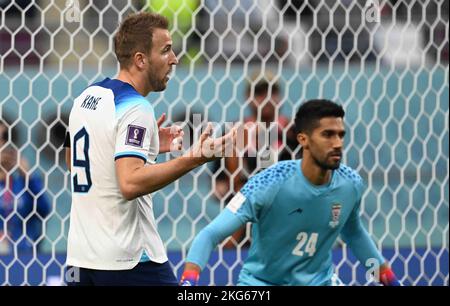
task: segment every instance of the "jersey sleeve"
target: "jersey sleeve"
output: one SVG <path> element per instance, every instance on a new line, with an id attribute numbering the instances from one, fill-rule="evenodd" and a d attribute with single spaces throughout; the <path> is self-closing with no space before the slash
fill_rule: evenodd
<path id="1" fill-rule="evenodd" d="M 210 224 L 200 231 L 200 233 L 196 236 L 188 253 L 186 261 L 197 265 L 202 269 L 205 267 L 209 259 L 211 253 L 218 244 L 237 230 L 243 225 L 240 219 L 228 209 L 224 209 Z"/>
<path id="2" fill-rule="evenodd" d="M 378 250 L 374 242 L 362 223 L 360 215 L 360 210 L 361 198 L 365 187 L 362 179 L 358 174 L 354 179 L 354 184 L 356 188 L 357 197 L 357 201 L 353 209 L 342 230 L 341 235 L 344 242 L 348 244 L 353 253 L 363 266 L 367 268 L 370 261 L 368 260 L 376 260 L 380 266 L 385 261 L 382 255 Z"/>
<path id="3" fill-rule="evenodd" d="M 145 162 L 147 161 L 150 144 L 153 133 L 158 133 L 155 129 L 155 118 L 153 109 L 149 103 L 145 100 L 141 101 L 137 100 L 136 102 L 120 107 L 117 116 L 118 123 L 117 126 L 117 131 L 114 160 L 125 157 L 136 157 L 141 159 Z"/>

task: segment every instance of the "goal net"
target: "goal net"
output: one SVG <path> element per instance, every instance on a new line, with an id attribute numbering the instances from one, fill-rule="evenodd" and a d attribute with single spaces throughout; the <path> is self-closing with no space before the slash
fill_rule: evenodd
<path id="1" fill-rule="evenodd" d="M 286 123 L 281 128 L 276 158 L 249 168 L 247 161 L 240 161 L 236 170 L 228 168 L 226 161 L 205 165 L 154 194 L 154 213 L 174 271 L 179 277 L 190 245 L 196 234 L 222 210 L 237 187 L 236 176 L 248 177 L 279 159 L 298 158 L 299 149 L 290 132 L 295 114 L 300 103 L 312 98 L 326 98 L 344 104 L 347 131 L 344 162 L 359 172 L 368 186 L 362 200 L 362 219 L 369 232 L 405 285 L 448 285 L 449 231 L 449 169 L 448 0 L 425 1 L 413 0 L 261 0 L 181 0 L 173 1 L 151 0 L 132 1 L 118 0 L 17 0 L 0 2 L 0 146 L 0 285 L 44 285 L 61 284 L 65 271 L 65 256 L 70 207 L 70 180 L 65 166 L 62 145 L 73 100 L 86 86 L 105 77 L 114 77 L 119 69 L 113 50 L 112 38 L 119 22 L 129 13 L 139 11 L 157 11 L 169 18 L 175 50 L 180 61 L 165 92 L 148 95 L 157 116 L 166 113 L 170 122 L 210 121 L 222 125 L 226 122 L 262 121 L 265 105 L 272 104 L 273 121 Z M 202 285 L 233 285 L 246 256 L 251 235 L 248 227 L 238 239 L 223 242 L 215 251 L 201 277 Z M 336 272 L 347 285 L 369 285 L 363 265 L 357 262 L 345 244 L 339 241 L 332 252 Z M 254 86 L 264 81 L 279 87 L 279 103 L 267 97 L 254 114 L 252 106 L 257 94 Z M 169 153 L 158 158 L 158 163 L 173 157 Z"/>

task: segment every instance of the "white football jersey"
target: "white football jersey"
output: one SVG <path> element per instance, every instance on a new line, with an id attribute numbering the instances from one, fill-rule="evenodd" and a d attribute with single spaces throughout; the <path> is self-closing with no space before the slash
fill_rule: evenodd
<path id="1" fill-rule="evenodd" d="M 159 149 L 158 129 L 153 109 L 149 102 L 129 84 L 115 79 L 108 79 L 86 88 L 75 100 L 70 115 L 69 124 L 71 159 L 72 204 L 71 208 L 67 255 L 67 265 L 100 270 L 123 270 L 130 269 L 137 265 L 144 253 L 151 261 L 162 263 L 168 260 L 163 243 L 158 233 L 153 213 L 151 195 L 146 195 L 128 202 L 121 194 L 115 170 L 115 159 L 129 156 L 143 159 L 148 164 L 154 163 Z"/>

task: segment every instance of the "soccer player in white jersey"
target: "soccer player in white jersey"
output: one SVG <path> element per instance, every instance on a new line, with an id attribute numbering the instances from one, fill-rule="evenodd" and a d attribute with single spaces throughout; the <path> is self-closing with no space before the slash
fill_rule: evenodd
<path id="1" fill-rule="evenodd" d="M 224 144 L 232 146 L 236 136 L 234 130 L 221 138 L 213 139 L 209 137 L 210 127 L 201 135 L 198 143 L 182 156 L 163 163 L 155 163 L 157 153 L 169 152 L 172 142 L 182 136 L 182 131 L 158 127 L 164 120 L 164 114 L 157 122 L 151 103 L 144 98 L 150 92 L 164 91 L 172 69 L 178 62 L 172 48 L 172 42 L 166 17 L 150 13 L 139 13 L 126 17 L 114 38 L 115 53 L 120 64 L 120 71 L 116 79 L 106 79 L 88 87 L 75 100 L 70 114 L 68 136 L 66 140 L 66 161 L 71 172 L 72 198 L 67 254 L 67 264 L 70 269 L 79 269 L 79 273 L 73 272 L 69 285 L 178 285 L 176 278 L 170 267 L 164 246 L 158 233 L 152 209 L 151 193 L 160 189 L 196 167 L 214 159 L 225 150 Z"/>
<path id="2" fill-rule="evenodd" d="M 303 159 L 280 162 L 252 177 L 214 220 L 197 235 L 189 251 L 181 281 L 182 285 L 192 285 L 197 283 L 201 271 L 207 263 L 211 252 L 217 244 L 248 222 L 252 222 L 252 241 L 250 249 L 239 276 L 238 285 L 332 285 L 340 282 L 333 273 L 332 256 L 332 248 L 338 236 L 342 237 L 363 266 L 373 269 L 384 285 L 399 285 L 398 281 L 362 225 L 359 215 L 361 198 L 364 189 L 361 177 L 353 169 L 341 164 L 344 137 L 345 133 L 343 118 L 345 113 L 342 107 L 328 100 L 311 100 L 302 105 L 297 112 L 295 120 L 297 139 L 303 150 Z"/>

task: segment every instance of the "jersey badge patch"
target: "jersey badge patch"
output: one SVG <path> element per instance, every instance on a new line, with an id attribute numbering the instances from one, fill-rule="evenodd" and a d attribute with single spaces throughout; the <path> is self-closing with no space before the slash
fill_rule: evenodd
<path id="1" fill-rule="evenodd" d="M 331 221 L 329 222 L 329 226 L 333 228 L 335 228 L 338 224 L 339 226 L 339 219 L 342 205 L 337 203 L 332 205 L 331 214 Z"/>
<path id="2" fill-rule="evenodd" d="M 144 137 L 146 130 L 144 127 L 142 127 L 134 125 L 128 125 L 126 141 L 125 144 L 137 147 L 143 147 L 143 143 Z"/>

